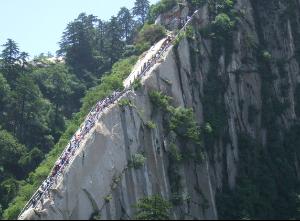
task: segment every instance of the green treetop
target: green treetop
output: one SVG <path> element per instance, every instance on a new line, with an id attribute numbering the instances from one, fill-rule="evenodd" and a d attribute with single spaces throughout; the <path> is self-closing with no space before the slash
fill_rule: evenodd
<path id="1" fill-rule="evenodd" d="M 136 0 L 135 3 L 133 10 L 133 15 L 137 16 L 142 24 L 144 24 L 146 20 L 150 7 L 150 4 L 148 0 Z"/>

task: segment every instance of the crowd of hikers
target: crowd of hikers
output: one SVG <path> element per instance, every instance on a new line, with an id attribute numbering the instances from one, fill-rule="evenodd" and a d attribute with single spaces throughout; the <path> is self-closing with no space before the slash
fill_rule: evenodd
<path id="1" fill-rule="evenodd" d="M 88 133 L 89 133 L 100 117 L 100 114 L 103 113 L 103 110 L 115 102 L 123 95 L 130 90 L 131 86 L 127 87 L 122 91 L 114 91 L 111 95 L 100 101 L 94 106 L 79 129 L 74 135 L 69 143 L 55 164 L 50 174 L 30 200 L 22 211 L 22 212 L 26 210 L 31 207 L 35 208 L 40 201 L 42 207 L 43 207 L 44 199 L 50 198 L 51 191 L 50 190 L 58 183 L 58 179 L 64 172 L 66 168 L 70 163 L 83 140 Z M 141 79 L 146 73 L 152 67 L 157 63 L 164 53 L 172 44 L 174 37 L 169 34 L 157 52 L 146 62 L 142 66 L 140 70 L 137 75 L 137 79 Z M 184 26 L 190 21 L 192 17 L 188 17 Z"/>

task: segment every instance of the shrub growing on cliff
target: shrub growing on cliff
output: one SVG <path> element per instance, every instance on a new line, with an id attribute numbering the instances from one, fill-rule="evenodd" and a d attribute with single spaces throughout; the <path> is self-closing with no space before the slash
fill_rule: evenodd
<path id="1" fill-rule="evenodd" d="M 210 123 L 206 123 L 205 126 L 204 130 L 207 134 L 211 134 L 213 131 L 213 129 Z"/>
<path id="2" fill-rule="evenodd" d="M 177 48 L 180 42 L 185 38 L 189 39 L 193 39 L 194 37 L 194 31 L 193 26 L 189 25 L 188 25 L 185 30 L 179 33 L 174 42 L 174 46 Z"/>
<path id="3" fill-rule="evenodd" d="M 262 58 L 265 59 L 263 60 L 267 62 L 271 60 L 272 59 L 272 55 L 269 53 L 271 52 L 265 51 L 262 52 Z"/>
<path id="4" fill-rule="evenodd" d="M 157 107 L 162 109 L 166 111 L 171 111 L 170 102 L 172 99 L 172 98 L 168 96 L 163 94 L 162 92 L 158 91 L 151 91 L 150 93 L 149 91 L 149 96 L 152 103 Z"/>
<path id="5" fill-rule="evenodd" d="M 136 91 L 142 87 L 142 84 L 140 79 L 135 79 L 133 82 L 132 86 L 135 91 Z"/>
<path id="6" fill-rule="evenodd" d="M 126 107 L 126 106 L 130 107 L 134 107 L 134 105 L 131 100 L 127 99 L 123 99 L 119 101 L 118 104 L 120 107 Z"/>
<path id="7" fill-rule="evenodd" d="M 136 205 L 134 206 L 138 209 L 134 217 L 137 220 L 169 220 L 170 218 L 170 214 L 171 204 L 160 196 L 159 195 L 155 195 L 153 196 L 147 197 L 140 199 Z"/>
<path id="8" fill-rule="evenodd" d="M 153 91 L 149 93 L 149 94 L 151 102 L 157 107 L 160 108 L 170 114 L 169 127 L 170 130 L 176 132 L 177 135 L 191 140 L 198 144 L 200 144 L 200 128 L 195 120 L 195 117 L 192 109 L 188 109 L 180 107 L 176 108 L 175 108 L 169 104 L 172 98 L 166 95 L 159 91 Z"/>
<path id="9" fill-rule="evenodd" d="M 184 32 L 180 32 L 177 36 L 174 42 L 175 49 L 176 48 L 177 48 L 179 44 L 185 37 L 185 33 Z"/>
<path id="10" fill-rule="evenodd" d="M 147 123 L 146 121 L 146 126 L 150 129 L 155 129 L 156 128 L 156 124 L 152 121 L 148 121 Z"/>
<path id="11" fill-rule="evenodd" d="M 214 31 L 221 34 L 225 34 L 231 31 L 234 26 L 234 23 L 227 14 L 223 13 L 219 13 L 221 14 L 218 14 L 212 24 L 213 24 Z"/>
<path id="12" fill-rule="evenodd" d="M 151 24 L 152 25 L 146 24 L 145 24 L 139 34 L 136 41 L 136 49 L 138 53 L 141 53 L 149 49 L 151 46 L 152 45 L 166 36 L 166 30 L 163 26 L 159 25 Z"/>
<path id="13" fill-rule="evenodd" d="M 227 12 L 231 10 L 233 8 L 234 2 L 233 0 L 218 0 L 216 4 L 216 8 L 218 12 Z"/>
<path id="14" fill-rule="evenodd" d="M 179 108 L 174 109 L 174 110 L 171 115 L 170 122 L 170 129 L 176 132 L 178 136 L 193 140 L 195 143 L 200 144 L 200 129 L 197 125 L 197 123 L 195 120 L 194 114 L 192 109 L 187 109 L 179 107 Z"/>
<path id="15" fill-rule="evenodd" d="M 100 212 L 94 212 L 91 216 L 89 220 L 101 220 L 101 216 Z"/>
<path id="16" fill-rule="evenodd" d="M 180 163 L 182 161 L 183 157 L 178 147 L 173 143 L 169 145 L 169 149 L 171 158 L 173 160 L 177 163 Z"/>
<path id="17" fill-rule="evenodd" d="M 177 5 L 178 0 L 162 0 L 157 3 L 152 5 L 151 5 L 150 9 L 149 18 L 150 22 L 152 22 L 153 23 L 157 17 L 161 14 L 166 12 L 170 10 Z"/>
<path id="18" fill-rule="evenodd" d="M 169 133 L 170 144 L 169 149 L 169 161 L 168 174 L 172 196 L 172 203 L 175 205 L 179 205 L 183 203 L 182 191 L 181 176 L 179 170 L 179 163 L 186 160 L 194 160 L 195 163 L 202 163 L 205 156 L 201 144 L 200 128 L 197 123 L 192 109 L 188 109 L 181 107 L 176 108 L 171 105 L 170 102 L 172 98 L 165 95 L 159 91 L 153 91 L 149 93 L 149 95 L 151 101 L 156 107 L 161 109 L 165 114 L 164 119 L 168 121 L 167 126 Z M 176 136 L 188 144 L 181 149 L 177 148 L 175 144 L 176 140 Z"/>
<path id="19" fill-rule="evenodd" d="M 146 159 L 147 158 L 142 155 L 143 154 L 136 153 L 138 154 L 134 154 L 132 157 L 132 159 L 129 164 L 130 164 L 130 167 L 133 167 L 135 169 L 140 169 L 145 163 Z"/>

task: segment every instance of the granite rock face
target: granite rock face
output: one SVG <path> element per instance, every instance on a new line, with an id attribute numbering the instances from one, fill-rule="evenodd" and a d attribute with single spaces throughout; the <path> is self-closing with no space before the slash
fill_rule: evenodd
<path id="1" fill-rule="evenodd" d="M 239 167 L 239 135 L 244 134 L 267 146 L 270 129 L 265 122 L 266 101 L 274 96 L 281 104 L 289 103 L 272 119 L 280 124 L 279 134 L 290 127 L 298 118 L 300 113 L 297 109 L 299 98 L 295 97 L 297 87 L 300 83 L 300 0 L 291 0 L 298 9 L 292 16 L 288 16 L 289 5 L 283 1 L 263 1 L 237 0 L 234 8 L 243 14 L 234 32 L 230 52 L 224 47 L 216 45 L 216 41 L 202 34 L 201 30 L 212 22 L 207 4 L 201 8 L 192 23 L 194 35 L 181 40 L 179 44 L 169 49 L 165 56 L 142 80 L 143 88 L 129 92 L 123 97 L 132 100 L 133 107 L 121 107 L 117 104 L 111 106 L 103 115 L 84 143 L 75 159 L 56 189 L 52 191 L 52 199 L 44 203 L 43 208 L 25 211 L 19 219 L 89 219 L 94 212 L 100 213 L 102 219 L 131 219 L 135 211 L 133 206 L 142 197 L 159 193 L 166 199 L 173 197 L 170 185 L 169 139 L 163 119 L 163 113 L 155 108 L 149 99 L 149 91 L 158 90 L 173 98 L 173 106 L 193 108 L 198 124 L 203 125 L 220 115 L 224 115 L 221 125 L 212 142 L 205 142 L 205 160 L 201 163 L 191 160 L 180 165 L 180 172 L 183 198 L 189 198 L 172 209 L 172 219 L 215 219 L 219 218 L 216 202 L 216 193 L 226 185 L 235 190 Z M 129 163 L 135 153 L 142 153 L 146 158 L 145 164 L 139 169 L 132 168 Z M 261 59 L 271 59 L 268 66 L 273 79 L 268 82 L 269 77 L 261 73 Z M 155 122 L 156 126 L 153 130 L 145 125 L 149 121 Z M 258 47 L 262 47 L 263 57 L 257 55 Z M 299 168 L 297 156 L 294 168 Z M 267 98 L 265 88 L 270 89 Z M 221 84 L 214 88 L 216 82 Z M 282 60 L 285 65 L 280 65 Z"/>

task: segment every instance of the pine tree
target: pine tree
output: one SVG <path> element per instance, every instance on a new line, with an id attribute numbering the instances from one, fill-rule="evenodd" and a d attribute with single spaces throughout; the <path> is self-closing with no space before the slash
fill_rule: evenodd
<path id="1" fill-rule="evenodd" d="M 95 41 L 94 50 L 97 52 L 93 54 L 95 55 L 93 56 L 97 59 L 98 65 L 98 71 L 99 73 L 103 73 L 109 69 L 110 68 L 109 57 L 106 53 L 105 49 L 105 45 L 106 39 L 105 41 L 106 36 L 107 26 L 108 26 L 108 22 L 98 19 L 97 23 L 95 27 L 95 33 L 96 33 L 95 37 Z"/>
<path id="2" fill-rule="evenodd" d="M 96 58 L 97 54 L 97 50 L 94 50 L 96 36 L 96 32 L 94 26 L 97 20 L 95 16 L 91 15 L 87 15 L 82 12 L 74 22 L 69 23 L 63 35 L 62 39 L 60 43 L 60 49 L 58 52 L 59 55 L 65 55 L 67 64 L 71 67 L 76 76 L 88 86 L 94 86 L 96 79 L 96 73 L 98 69 L 98 62 Z"/>
<path id="3" fill-rule="evenodd" d="M 0 201 L 0 205 L 6 207 L 11 199 L 14 198 L 17 192 L 17 188 L 18 184 L 15 178 L 23 177 L 23 173 L 22 175 L 23 170 L 19 163 L 20 158 L 24 155 L 27 151 L 26 147 L 22 145 L 8 132 L 0 128 L 0 150 L 1 154 L 0 161 L 0 171 L 1 169 L 0 178 L 0 195 L 1 193 Z"/>
<path id="4" fill-rule="evenodd" d="M 98 23 L 96 27 L 96 47 L 100 54 L 103 54 L 104 52 L 104 43 L 105 35 L 107 27 L 107 22 L 103 21 L 100 19 L 99 18 Z"/>
<path id="5" fill-rule="evenodd" d="M 127 7 L 122 7 L 119 12 L 117 17 L 118 21 L 120 24 L 122 33 L 122 37 L 127 43 L 130 42 L 132 34 L 134 27 L 134 21 L 129 9 L 125 8 Z"/>
<path id="6" fill-rule="evenodd" d="M 4 75 L 10 84 L 14 84 L 13 83 L 16 79 L 18 76 L 20 70 L 18 64 L 19 64 L 19 60 L 20 52 L 17 43 L 11 39 L 8 39 L 6 43 L 3 45 L 2 45 L 4 48 L 1 54 L 2 61 L 2 65 L 1 68 Z"/>
<path id="7" fill-rule="evenodd" d="M 1 55 L 5 64 L 13 65 L 14 64 L 18 61 L 20 53 L 17 43 L 11 39 L 7 39 L 7 42 L 3 45 L 2 45 L 4 48 Z"/>
<path id="8" fill-rule="evenodd" d="M 146 20 L 150 7 L 150 4 L 148 0 L 136 0 L 135 3 L 133 10 L 133 15 L 137 16 L 142 24 L 144 24 Z"/>
<path id="9" fill-rule="evenodd" d="M 39 88 L 36 84 L 31 75 L 21 75 L 17 81 L 15 90 L 13 94 L 13 100 L 12 105 L 14 108 L 10 116 L 14 122 L 14 133 L 20 142 L 31 148 L 38 147 L 42 149 L 47 150 L 53 145 L 53 139 L 50 134 L 51 132 L 48 126 L 49 114 L 53 111 L 53 107 L 50 102 L 43 98 L 42 94 Z M 46 140 L 46 135 L 48 137 Z"/>
<path id="10" fill-rule="evenodd" d="M 7 84 L 7 80 L 3 77 L 2 73 L 0 73 L 0 125 L 5 125 L 7 120 L 6 117 L 8 109 L 8 106 L 10 101 L 11 89 L 8 83 Z"/>
<path id="11" fill-rule="evenodd" d="M 106 53 L 109 58 L 111 67 L 119 58 L 120 58 L 122 53 L 124 50 L 124 43 L 122 40 L 122 34 L 120 25 L 118 21 L 117 17 L 113 16 L 114 17 L 111 17 L 110 21 L 107 26 L 107 30 L 105 39 L 106 39 L 105 47 L 106 49 Z"/>
<path id="12" fill-rule="evenodd" d="M 27 64 L 28 66 L 27 58 L 28 60 L 29 54 L 25 52 L 21 52 L 19 57 L 19 61 L 21 64 L 21 68 L 24 70 L 26 66 Z"/>

